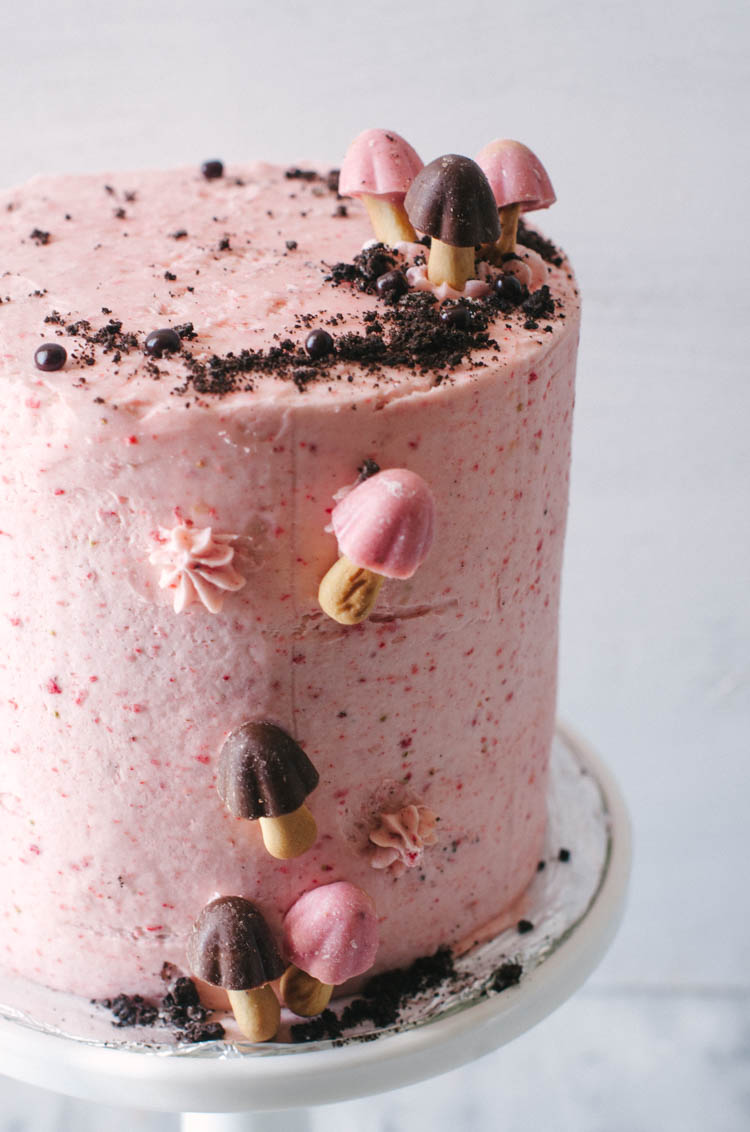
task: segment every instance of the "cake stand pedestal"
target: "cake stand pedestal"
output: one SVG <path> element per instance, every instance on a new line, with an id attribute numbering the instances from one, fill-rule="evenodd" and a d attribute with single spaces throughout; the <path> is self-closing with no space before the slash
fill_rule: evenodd
<path id="1" fill-rule="evenodd" d="M 270 1043 L 254 1046 L 238 1040 L 183 1046 L 126 1041 L 86 1037 L 70 1025 L 52 1024 L 11 1006 L 0 1008 L 0 1063 L 3 1073 L 22 1081 L 95 1102 L 183 1113 L 182 1132 L 303 1132 L 309 1125 L 304 1107 L 339 1102 L 406 1086 L 464 1065 L 505 1044 L 536 1024 L 576 991 L 601 960 L 615 934 L 624 909 L 631 854 L 629 821 L 617 784 L 601 761 L 567 728 L 558 729 L 550 763 L 549 828 L 545 866 L 531 886 L 524 911 L 534 928 L 521 936 L 513 926 L 457 960 L 458 981 L 448 989 L 414 1004 L 395 1026 L 378 1034 L 355 1032 L 342 1042 Z M 524 973 L 515 986 L 497 980 L 506 963 L 520 963 Z"/>

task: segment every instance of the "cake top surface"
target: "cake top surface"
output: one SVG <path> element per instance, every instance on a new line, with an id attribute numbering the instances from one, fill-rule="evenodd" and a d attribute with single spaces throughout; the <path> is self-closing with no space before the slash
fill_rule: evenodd
<path id="1" fill-rule="evenodd" d="M 428 391 L 441 383 L 467 380 L 487 365 L 508 367 L 547 346 L 578 299 L 569 266 L 551 243 L 522 226 L 516 262 L 503 267 L 526 275 L 523 300 L 503 301 L 494 289 L 498 268 L 460 296 L 445 289 L 436 297 L 423 268 L 426 246 L 401 244 L 399 253 L 374 245 L 362 202 L 338 196 L 336 171 L 321 167 L 286 169 L 256 162 L 208 178 L 197 168 L 98 175 L 39 177 L 0 195 L 3 274 L 0 278 L 0 370 L 5 381 L 61 396 L 70 407 L 116 405 L 141 418 L 191 408 L 216 409 L 266 399 L 331 403 Z M 42 343 L 59 343 L 68 352 L 64 369 L 40 373 L 33 356 Z M 396 270 L 395 291 L 377 281 Z M 171 336 L 153 339 L 153 332 L 170 329 Z M 456 305 L 469 313 L 449 316 Z"/>

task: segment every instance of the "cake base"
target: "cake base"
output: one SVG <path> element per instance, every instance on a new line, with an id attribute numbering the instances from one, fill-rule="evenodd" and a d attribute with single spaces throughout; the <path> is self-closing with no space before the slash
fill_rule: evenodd
<path id="1" fill-rule="evenodd" d="M 407 1005 L 396 1025 L 380 1030 L 358 1028 L 342 1040 L 296 1043 L 286 1039 L 254 1046 L 239 1039 L 227 1023 L 227 1041 L 181 1046 L 159 1031 L 114 1030 L 107 1013 L 68 996 L 0 981 L 0 1056 L 4 1073 L 19 1080 L 96 1102 L 127 1106 L 137 1094 L 139 1107 L 165 1111 L 209 1112 L 260 1111 L 337 1102 L 405 1086 L 463 1065 L 515 1038 L 555 1009 L 576 990 L 601 960 L 616 932 L 624 907 L 631 854 L 629 820 L 615 781 L 595 755 L 566 728 L 559 728 L 553 747 L 550 771 L 549 822 L 543 867 L 525 895 L 523 919 L 474 947 L 456 959 L 456 978 Z M 504 986 L 518 971 L 509 963 L 523 968 L 518 984 Z M 289 1036 L 289 1015 L 279 1037 Z"/>

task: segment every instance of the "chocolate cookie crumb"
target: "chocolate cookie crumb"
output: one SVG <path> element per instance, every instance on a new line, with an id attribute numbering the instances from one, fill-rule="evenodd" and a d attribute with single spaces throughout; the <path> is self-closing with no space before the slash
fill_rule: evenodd
<path id="1" fill-rule="evenodd" d="M 544 261 L 552 264 L 557 267 L 562 266 L 563 258 L 558 249 L 552 242 L 526 226 L 522 218 L 518 220 L 517 243 L 529 248 L 539 254 Z"/>
<path id="2" fill-rule="evenodd" d="M 380 466 L 372 459 L 368 457 L 363 462 L 358 468 L 358 483 L 364 482 L 367 479 L 380 472 Z"/>
<path id="3" fill-rule="evenodd" d="M 554 304 L 548 284 L 543 284 L 538 290 L 534 292 L 522 303 L 521 308 L 528 317 L 533 320 L 552 317 L 554 314 Z"/>
<path id="4" fill-rule="evenodd" d="M 519 983 L 523 972 L 522 965 L 516 962 L 507 961 L 500 966 L 494 973 L 488 987 L 489 990 L 499 993 Z"/>
<path id="5" fill-rule="evenodd" d="M 44 246 L 49 244 L 51 236 L 49 232 L 35 227 L 31 232 L 29 238 L 35 242 L 39 246 Z"/>
<path id="6" fill-rule="evenodd" d="M 520 919 L 517 924 L 517 930 L 519 934 L 526 934 L 530 932 L 534 929 L 534 925 L 531 921 L 524 919 Z"/>
<path id="7" fill-rule="evenodd" d="M 112 999 L 100 1000 L 99 1004 L 113 1013 L 115 1017 L 113 1025 L 118 1028 L 133 1026 L 149 1026 L 154 1024 L 158 1017 L 158 1008 L 153 1004 L 148 1002 L 140 995 L 131 996 L 123 993 Z"/>
<path id="8" fill-rule="evenodd" d="M 295 167 L 285 170 L 285 178 L 289 180 L 300 180 L 310 182 L 315 181 L 319 179 L 319 174 L 314 170 L 306 170 Z"/>
<path id="9" fill-rule="evenodd" d="M 307 1022 L 292 1024 L 290 1028 L 291 1037 L 296 1042 L 309 1042 L 341 1038 L 343 1030 L 338 1018 L 332 1010 L 326 1009 L 318 1016 Z"/>
<path id="10" fill-rule="evenodd" d="M 452 953 L 446 948 L 441 948 L 431 956 L 419 958 L 407 968 L 394 969 L 375 976 L 366 983 L 359 997 L 345 1007 L 340 1018 L 342 1028 L 347 1029 L 365 1022 L 372 1022 L 378 1028 L 393 1025 L 398 1019 L 401 1009 L 416 996 L 436 989 L 443 983 L 456 976 Z"/>
<path id="11" fill-rule="evenodd" d="M 560 848 L 558 855 L 558 860 L 561 862 L 566 863 L 570 861 L 571 857 L 571 852 L 566 848 Z"/>

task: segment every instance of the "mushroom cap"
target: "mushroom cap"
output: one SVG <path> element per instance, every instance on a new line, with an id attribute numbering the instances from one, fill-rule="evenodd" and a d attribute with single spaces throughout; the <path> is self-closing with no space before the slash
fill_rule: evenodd
<path id="1" fill-rule="evenodd" d="M 303 894 L 287 912 L 283 925 L 285 953 L 293 964 L 323 983 L 336 985 L 369 969 L 375 960 L 379 942 L 378 921 L 372 901 L 365 892 L 347 881 L 339 881 L 312 889 Z"/>
<path id="2" fill-rule="evenodd" d="M 396 468 L 379 472 L 360 483 L 341 499 L 332 512 L 332 526 L 337 538 L 340 552 L 356 565 L 386 577 L 404 579 L 411 577 L 426 558 L 432 543 L 435 523 L 435 501 L 429 487 L 419 475 L 409 470 Z"/>
<path id="3" fill-rule="evenodd" d="M 217 789 L 228 809 L 237 817 L 253 820 L 263 817 L 276 817 L 296 811 L 318 784 L 319 774 L 301 747 L 282 729 L 267 721 L 247 721 L 230 733 L 225 740 L 220 753 L 217 776 Z"/>
<path id="4" fill-rule="evenodd" d="M 217 898 L 205 906 L 194 924 L 187 948 L 187 957 L 191 972 L 212 985 L 231 990 L 252 990 L 280 977 L 285 967 L 265 920 L 258 908 L 243 897 L 229 896 Z"/>
<path id="5" fill-rule="evenodd" d="M 499 239 L 500 230 L 496 204 L 488 181 L 479 165 L 468 157 L 449 154 L 436 159 L 422 169 L 414 179 L 404 202 L 407 215 L 416 229 L 454 247 L 471 247 Z"/>
<path id="6" fill-rule="evenodd" d="M 416 151 L 399 135 L 393 131 L 372 128 L 360 133 L 350 145 L 340 169 L 338 191 L 343 196 L 371 195 L 398 201 L 402 200 L 417 173 L 422 169 L 423 163 Z"/>
<path id="7" fill-rule="evenodd" d="M 534 153 L 522 143 L 509 139 L 496 139 L 485 146 L 477 156 L 477 161 L 485 173 L 492 189 L 498 208 L 519 203 L 523 212 L 546 208 L 555 202 L 556 195 L 546 170 Z"/>

